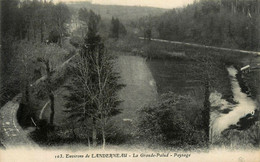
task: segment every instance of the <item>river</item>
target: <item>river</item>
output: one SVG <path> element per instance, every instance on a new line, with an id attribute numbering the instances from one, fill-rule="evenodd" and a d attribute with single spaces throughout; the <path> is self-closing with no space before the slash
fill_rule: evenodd
<path id="1" fill-rule="evenodd" d="M 117 116 L 120 120 L 124 119 L 131 120 L 136 117 L 136 110 L 151 102 L 156 101 L 157 95 L 157 89 L 155 81 L 151 72 L 149 68 L 148 68 L 144 59 L 138 56 L 119 56 L 117 63 L 117 68 L 121 75 L 122 82 L 127 86 L 120 91 L 119 95 L 124 101 L 121 105 L 124 109 L 121 115 Z M 211 132 L 212 136 L 220 136 L 221 132 L 228 128 L 232 125 L 236 125 L 239 120 L 243 117 L 250 113 L 254 113 L 255 108 L 256 110 L 256 105 L 254 101 L 244 93 L 242 93 L 236 75 L 239 72 L 232 66 L 227 68 L 229 76 L 231 82 L 234 99 L 239 104 L 232 104 L 221 98 L 221 94 L 218 96 L 215 104 L 220 108 L 211 112 Z M 224 113 L 225 110 L 229 110 L 229 112 Z"/>
<path id="2" fill-rule="evenodd" d="M 120 73 L 121 79 L 120 79 L 122 83 L 126 85 L 119 93 L 119 96 L 124 102 L 121 103 L 119 107 L 122 108 L 122 113 L 116 116 L 115 118 L 122 120 L 130 121 L 134 119 L 136 116 L 136 111 L 140 108 L 144 107 L 146 105 L 156 101 L 157 99 L 157 89 L 155 81 L 149 68 L 146 63 L 145 59 L 139 56 L 134 56 L 122 55 L 118 57 L 116 67 L 117 71 Z"/>
<path id="3" fill-rule="evenodd" d="M 238 102 L 238 104 L 234 105 L 222 100 L 222 103 L 220 107 L 221 110 L 228 109 L 232 110 L 228 113 L 220 113 L 220 111 L 215 111 L 211 112 L 211 129 L 212 137 L 221 135 L 219 134 L 226 129 L 231 125 L 236 125 L 240 118 L 245 117 L 247 114 L 252 113 L 253 115 L 255 108 L 256 110 L 256 105 L 254 101 L 244 93 L 241 92 L 241 89 L 237 80 L 236 75 L 238 73 L 236 69 L 232 66 L 227 68 L 230 77 L 234 99 L 234 100 Z"/>

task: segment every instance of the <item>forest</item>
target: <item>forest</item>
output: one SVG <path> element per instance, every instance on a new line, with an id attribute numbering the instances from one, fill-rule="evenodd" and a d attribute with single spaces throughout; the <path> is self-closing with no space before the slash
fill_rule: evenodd
<path id="1" fill-rule="evenodd" d="M 168 39 L 172 40 L 188 42 L 194 42 L 209 45 L 256 51 L 259 50 L 259 29 L 258 27 L 260 22 L 259 15 L 259 4 L 260 4 L 257 0 L 245 1 L 235 0 L 237 1 L 223 0 L 218 1 L 201 1 L 189 6 L 182 10 L 173 10 L 163 15 L 163 19 L 158 22 L 158 30 L 160 38 Z"/>
<path id="2" fill-rule="evenodd" d="M 153 37 L 183 42 L 188 42 L 201 44 L 215 46 L 246 50 L 259 51 L 259 29 L 258 27 L 260 23 L 259 14 L 259 10 L 260 2 L 257 0 L 200 0 L 202 1 L 197 1 L 183 8 L 178 8 L 167 11 L 162 15 L 153 18 L 147 17 L 133 25 L 136 26 L 141 26 L 146 29 L 154 30 Z"/>
<path id="3" fill-rule="evenodd" d="M 23 79 L 21 79 L 14 74 L 15 66 L 19 66 L 26 63 L 22 61 L 19 57 L 25 57 L 24 55 L 29 55 L 30 49 L 24 49 L 29 51 L 26 54 L 21 52 L 21 56 L 18 56 L 17 51 L 20 51 L 23 45 L 21 42 L 36 44 L 44 44 L 48 39 L 48 43 L 57 43 L 56 48 L 61 48 L 63 38 L 67 35 L 67 23 L 69 23 L 71 15 L 68 8 L 65 4 L 58 4 L 56 5 L 51 2 L 29 1 L 24 1 L 12 0 L 10 1 L 6 0 L 2 0 L 1 3 L 1 105 L 10 99 L 15 94 L 19 91 L 20 87 L 19 86 Z M 10 64 L 8 63 L 17 61 L 16 63 Z M 26 58 L 27 61 L 31 58 Z M 37 73 L 37 70 L 34 72 Z"/>

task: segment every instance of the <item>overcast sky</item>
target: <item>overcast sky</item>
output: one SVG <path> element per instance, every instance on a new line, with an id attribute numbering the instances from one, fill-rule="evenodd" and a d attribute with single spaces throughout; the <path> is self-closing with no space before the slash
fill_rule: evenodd
<path id="1" fill-rule="evenodd" d="M 193 2 L 195 0 L 92 0 L 92 3 L 100 4 L 104 4 L 121 5 L 139 6 L 147 6 L 154 7 L 165 8 L 169 8 L 182 7 L 188 4 Z M 72 1 L 88 1 L 86 0 L 54 0 L 57 1 L 61 1 L 65 2 Z"/>

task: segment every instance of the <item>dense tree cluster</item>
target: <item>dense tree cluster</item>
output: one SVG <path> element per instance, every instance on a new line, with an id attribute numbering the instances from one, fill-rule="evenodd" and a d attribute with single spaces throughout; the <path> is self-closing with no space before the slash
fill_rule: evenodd
<path id="1" fill-rule="evenodd" d="M 97 31 L 89 32 L 90 33 L 95 33 L 95 35 L 98 30 L 101 19 L 101 16 L 97 14 L 92 10 L 88 10 L 85 8 L 80 8 L 78 12 L 78 18 L 82 24 L 80 28 L 81 29 L 82 37 L 84 38 L 89 30 L 95 30 Z"/>
<path id="2" fill-rule="evenodd" d="M 157 29 L 159 33 L 160 38 L 178 41 L 201 43 L 201 44 L 221 46 L 241 49 L 252 50 L 259 50 L 259 30 L 258 26 L 260 25 L 259 10 L 259 6 L 260 2 L 257 0 L 203 0 L 195 2 L 195 3 L 184 8 L 178 9 L 174 9 L 167 12 L 158 19 Z"/>
<path id="3" fill-rule="evenodd" d="M 110 29 L 111 31 L 110 36 L 113 38 L 119 38 L 120 35 L 126 35 L 127 33 L 127 32 L 124 26 L 119 20 L 120 19 L 112 17 L 111 22 L 111 29 Z"/>
<path id="4" fill-rule="evenodd" d="M 88 10 L 85 8 L 80 8 L 78 12 L 78 19 L 83 22 L 87 25 L 89 21 L 92 21 L 89 19 L 94 19 L 96 22 L 97 23 L 101 20 L 101 16 L 97 14 L 92 10 Z"/>
<path id="5" fill-rule="evenodd" d="M 51 32 L 55 32 L 59 37 L 60 42 L 61 36 L 66 35 L 66 23 L 69 23 L 70 17 L 70 13 L 68 7 L 64 4 L 60 3 L 55 5 L 52 1 L 46 2 L 48 1 L 28 0 L 24 1 L 14 0 L 2 0 L 2 31 L 3 36 L 9 35 L 15 39 L 24 39 L 36 41 L 40 40 L 42 42 L 48 38 Z"/>
<path id="6" fill-rule="evenodd" d="M 10 65 L 11 60 L 15 57 L 15 44 L 22 40 L 27 40 L 28 42 L 39 43 L 37 42 L 43 43 L 50 42 L 57 43 L 61 46 L 63 37 L 66 36 L 67 32 L 68 25 L 70 18 L 70 13 L 68 8 L 65 4 L 61 3 L 55 4 L 51 1 L 27 0 L 23 1 L 17 0 L 2 0 L 1 3 L 1 86 L 8 87 L 9 81 L 10 83 L 10 78 L 8 79 L 14 70 L 12 65 Z M 9 90 L 3 90 L 1 87 L 1 96 L 13 96 L 5 93 Z M 5 97 L 0 99 L 3 104 L 5 99 L 9 97 Z M 17 93 L 17 88 L 16 90 L 12 90 L 12 92 Z M 6 93 L 11 93 L 10 91 Z"/>

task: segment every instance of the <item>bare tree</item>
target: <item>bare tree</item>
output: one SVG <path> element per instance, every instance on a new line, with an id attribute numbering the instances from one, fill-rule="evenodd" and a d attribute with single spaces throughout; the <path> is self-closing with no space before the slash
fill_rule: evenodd
<path id="1" fill-rule="evenodd" d="M 83 125 L 87 127 L 86 123 L 91 122 L 92 128 L 88 125 L 88 129 L 92 129 L 92 141 L 94 148 L 97 144 L 97 129 L 101 127 L 103 148 L 105 148 L 106 142 L 106 131 L 105 129 L 107 122 L 111 116 L 118 114 L 121 111 L 116 107 L 120 102 L 117 95 L 118 90 L 122 88 L 122 84 L 118 84 L 119 75 L 113 71 L 113 59 L 115 58 L 105 52 L 103 43 L 99 43 L 97 44 L 85 44 L 81 52 L 81 56 L 76 62 L 73 67 L 74 75 L 72 83 L 68 87 L 70 91 L 70 95 L 65 97 L 68 101 L 66 105 L 68 111 L 75 120 L 81 121 Z M 89 138 L 89 134 L 86 136 Z"/>

